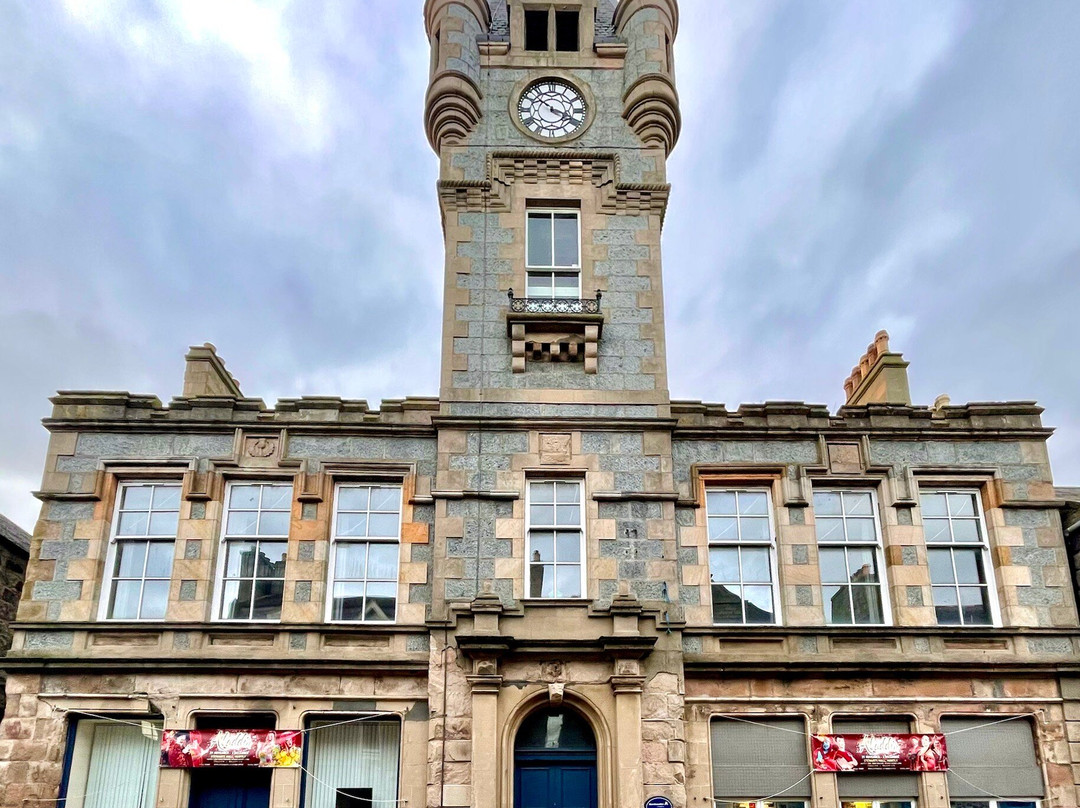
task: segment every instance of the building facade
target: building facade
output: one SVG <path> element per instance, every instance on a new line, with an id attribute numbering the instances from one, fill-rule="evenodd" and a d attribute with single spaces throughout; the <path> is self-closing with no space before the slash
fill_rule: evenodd
<path id="1" fill-rule="evenodd" d="M 784 806 L 1076 808 L 1080 778 L 1080 628 L 1040 409 L 1031 402 L 912 406 L 905 363 L 881 332 L 846 382 L 847 404 L 834 414 L 822 406 L 783 401 L 738 407 L 670 400 L 667 386 L 660 239 L 669 190 L 665 164 L 681 129 L 671 49 L 679 27 L 676 0 L 428 0 L 423 11 L 432 54 L 424 124 L 440 165 L 439 193 L 446 259 L 440 396 L 384 401 L 380 409 L 330 396 L 264 402 L 246 397 L 210 344 L 187 353 L 183 395 L 170 401 L 122 392 L 62 392 L 54 398 L 41 502 L 9 665 L 8 706 L 0 732 L 0 807 L 19 808 L 63 797 L 68 808 L 423 806 L 430 808 L 636 808 L 659 796 L 676 808 Z M 814 772 L 812 735 L 945 734 L 949 771 Z M 197 732 L 300 747 L 298 765 L 239 768 L 198 766 Z"/>
<path id="2" fill-rule="evenodd" d="M 29 556 L 30 536 L 24 530 L 0 514 L 0 656 L 4 655 L 10 647 L 12 638 L 11 623 L 15 619 L 24 579 L 27 561 Z M 0 711 L 4 706 L 4 695 L 0 692 Z"/>

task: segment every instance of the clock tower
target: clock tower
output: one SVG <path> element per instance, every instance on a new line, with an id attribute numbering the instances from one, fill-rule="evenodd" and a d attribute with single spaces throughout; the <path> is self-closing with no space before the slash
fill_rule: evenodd
<path id="1" fill-rule="evenodd" d="M 645 418 L 669 415 L 659 240 L 669 194 L 665 162 L 679 135 L 680 120 L 671 55 L 679 17 L 674 0 L 427 0 L 424 17 L 431 48 L 431 74 L 425 109 L 426 133 L 440 160 L 439 194 L 446 253 L 441 396 L 443 415 L 513 417 L 574 415 L 605 418 Z"/>

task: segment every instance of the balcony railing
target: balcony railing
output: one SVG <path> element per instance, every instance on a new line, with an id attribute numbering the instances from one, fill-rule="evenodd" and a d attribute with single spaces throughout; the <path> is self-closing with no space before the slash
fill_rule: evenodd
<path id="1" fill-rule="evenodd" d="M 512 288 L 508 292 L 510 311 L 514 313 L 561 314 L 573 315 L 578 314 L 600 314 L 601 291 L 597 291 L 595 298 L 580 299 L 576 298 L 519 298 L 514 296 L 514 292 Z"/>

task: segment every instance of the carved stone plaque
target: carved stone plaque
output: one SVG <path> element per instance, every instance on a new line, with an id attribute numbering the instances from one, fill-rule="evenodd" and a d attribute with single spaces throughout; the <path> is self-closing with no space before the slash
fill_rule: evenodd
<path id="1" fill-rule="evenodd" d="M 240 460 L 241 465 L 251 467 L 268 467 L 276 465 L 280 441 L 277 435 L 244 435 Z"/>
<path id="2" fill-rule="evenodd" d="M 566 433 L 542 433 L 540 437 L 540 463 L 546 465 L 568 465 L 571 461 L 571 435 Z"/>
<path id="3" fill-rule="evenodd" d="M 828 445 L 828 454 L 830 471 L 834 473 L 852 473 L 862 471 L 862 465 L 859 446 L 857 444 L 840 443 Z"/>

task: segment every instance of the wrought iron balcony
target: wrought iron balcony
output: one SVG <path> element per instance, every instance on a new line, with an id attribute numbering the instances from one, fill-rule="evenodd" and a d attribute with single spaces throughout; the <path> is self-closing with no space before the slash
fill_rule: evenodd
<path id="1" fill-rule="evenodd" d="M 595 298 L 580 299 L 576 298 L 519 298 L 514 296 L 514 292 L 511 288 L 508 293 L 510 312 L 515 313 L 568 315 L 583 314 L 599 314 L 602 293 L 598 290 Z"/>

